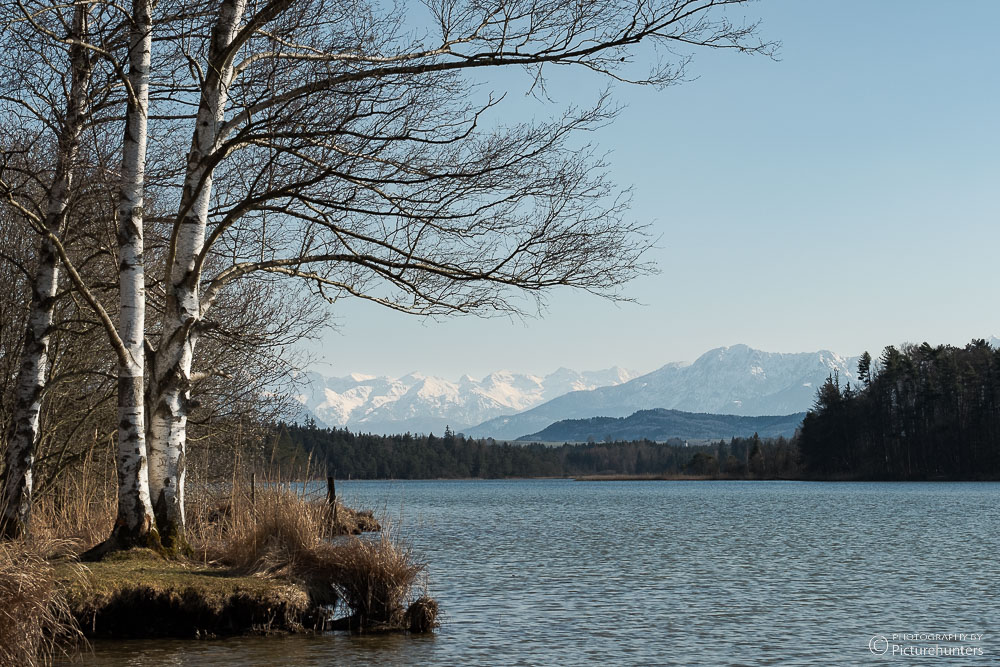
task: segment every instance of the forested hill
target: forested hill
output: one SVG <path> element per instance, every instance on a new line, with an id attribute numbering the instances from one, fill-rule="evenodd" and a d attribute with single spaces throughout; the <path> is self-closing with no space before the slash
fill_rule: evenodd
<path id="1" fill-rule="evenodd" d="M 602 417 L 559 421 L 537 433 L 517 438 L 522 441 L 557 442 L 629 441 L 638 440 L 666 441 L 672 438 L 704 440 L 737 437 L 749 437 L 756 433 L 763 437 L 793 436 L 805 417 L 805 412 L 790 415 L 753 417 L 684 412 L 676 410 L 656 409 L 638 411 L 624 418 Z"/>
<path id="2" fill-rule="evenodd" d="M 950 346 L 910 345 L 886 348 L 877 360 L 866 353 L 859 360 L 859 385 L 843 384 L 839 377 L 832 377 L 819 389 L 815 407 L 805 419 L 799 440 L 803 462 L 812 475 L 873 479 L 1000 479 L 1000 351 L 980 338 L 961 348 Z"/>

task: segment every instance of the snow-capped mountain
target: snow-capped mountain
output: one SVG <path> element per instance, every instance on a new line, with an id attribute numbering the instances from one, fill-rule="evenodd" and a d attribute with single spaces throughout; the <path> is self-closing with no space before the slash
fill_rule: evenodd
<path id="1" fill-rule="evenodd" d="M 478 381 L 467 375 L 455 382 L 414 373 L 399 378 L 379 377 L 354 373 L 348 376 L 327 378 L 314 373 L 305 374 L 298 400 L 325 425 L 346 427 L 357 432 L 394 433 L 442 433 L 448 424 L 455 432 L 500 415 L 522 411 L 566 393 L 622 383 L 636 377 L 636 373 L 615 367 L 607 370 L 580 372 L 562 368 L 546 376 L 539 376 L 498 371 Z"/>
<path id="2" fill-rule="evenodd" d="M 596 417 L 624 417 L 643 409 L 665 408 L 690 412 L 754 416 L 761 415 L 785 415 L 808 410 L 814 402 L 816 389 L 835 371 L 843 381 L 855 382 L 857 357 L 846 358 L 828 351 L 809 353 L 768 353 L 742 345 L 712 349 L 690 364 L 673 363 L 619 385 L 569 393 L 518 414 L 495 418 L 463 431 L 468 436 L 510 439 L 537 432 L 560 420 Z"/>
<path id="3" fill-rule="evenodd" d="M 843 381 L 856 382 L 857 357 L 844 357 L 828 351 L 809 353 L 768 353 L 741 344 L 709 351 L 692 363 L 671 363 L 643 376 L 618 368 L 582 373 L 563 368 L 545 376 L 498 371 L 478 381 L 466 375 L 455 382 L 414 373 L 400 378 L 380 377 L 355 373 L 342 377 L 324 377 L 315 373 L 304 373 L 299 399 L 304 413 L 329 426 L 345 426 L 353 431 L 384 433 L 417 432 L 442 434 L 446 425 L 469 436 L 511 439 L 539 431 L 560 420 L 599 417 L 625 417 L 639 410 L 663 408 L 690 412 L 749 416 L 785 415 L 808 410 L 814 402 L 816 389 L 835 371 Z M 992 336 L 989 343 L 1000 349 L 1000 338 Z"/>

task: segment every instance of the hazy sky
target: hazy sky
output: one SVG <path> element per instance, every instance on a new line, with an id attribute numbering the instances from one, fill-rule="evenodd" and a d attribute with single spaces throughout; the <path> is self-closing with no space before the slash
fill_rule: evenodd
<path id="1" fill-rule="evenodd" d="M 669 361 L 691 360 L 712 347 L 742 343 L 770 351 L 830 350 L 847 355 L 907 341 L 963 344 L 971 338 L 1000 334 L 1000 305 L 997 300 L 1000 241 L 1000 119 L 1000 2 L 987 0 L 946 3 L 917 0 L 767 0 L 740 8 L 740 14 L 763 19 L 762 36 L 781 41 L 780 60 L 698 51 L 688 73 L 696 79 L 663 91 L 619 85 L 613 92 L 627 107 L 615 123 L 589 139 L 609 152 L 613 179 L 634 189 L 633 218 L 651 223 L 662 241 L 651 256 L 663 273 L 633 282 L 626 291 L 644 305 L 616 305 L 585 294 L 553 291 L 544 318 L 517 322 L 463 318 L 437 322 L 402 315 L 365 303 L 339 301 L 333 310 L 340 328 L 307 348 L 316 355 L 315 370 L 334 375 L 358 372 L 398 376 L 413 371 L 455 379 L 465 372 L 477 377 L 500 368 L 544 374 L 562 366 L 583 370 L 618 365 L 647 372 Z M 557 113 L 559 103 L 590 101 L 600 82 L 565 68 L 551 73 L 552 105 L 525 98 L 523 85 L 511 94 L 504 115 L 528 119 Z"/>

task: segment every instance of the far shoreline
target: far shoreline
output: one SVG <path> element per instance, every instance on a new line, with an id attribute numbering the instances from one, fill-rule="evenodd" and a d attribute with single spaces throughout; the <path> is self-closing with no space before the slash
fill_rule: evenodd
<path id="1" fill-rule="evenodd" d="M 595 475 L 491 477 L 380 478 L 351 478 L 337 479 L 337 482 L 351 483 L 357 482 L 492 482 L 541 481 L 561 480 L 579 482 L 615 482 L 677 481 L 694 482 L 773 482 L 778 481 L 812 483 L 929 483 L 982 482 L 993 483 L 1000 482 L 999 478 L 949 478 L 915 479 L 857 478 L 757 477 L 753 478 L 745 477 L 678 474 L 656 475 L 596 474 Z M 281 483 L 306 484 L 323 483 L 318 479 L 300 480 Z"/>

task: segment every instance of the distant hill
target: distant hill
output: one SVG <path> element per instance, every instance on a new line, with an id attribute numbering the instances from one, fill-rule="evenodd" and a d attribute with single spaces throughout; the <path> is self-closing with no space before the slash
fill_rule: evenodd
<path id="1" fill-rule="evenodd" d="M 689 412 L 750 416 L 791 414 L 808 410 L 814 402 L 817 389 L 830 374 L 837 373 L 842 381 L 856 382 L 857 357 L 841 357 L 828 351 L 805 353 L 767 353 L 742 344 L 710 350 L 690 364 L 674 363 L 616 386 L 608 386 L 586 391 L 574 391 L 516 414 L 512 412 L 463 430 L 467 436 L 512 439 L 538 432 L 559 420 L 588 418 L 597 416 L 624 417 L 640 410 L 664 408 Z"/>
<path id="2" fill-rule="evenodd" d="M 662 442 L 672 438 L 693 439 L 727 439 L 733 437 L 748 437 L 756 433 L 761 437 L 792 436 L 805 416 L 805 412 L 782 416 L 747 416 L 694 413 L 665 409 L 642 410 L 623 418 L 599 417 L 558 421 L 539 432 L 517 439 L 523 441 L 552 442 L 624 441 L 645 439 Z"/>

